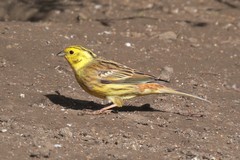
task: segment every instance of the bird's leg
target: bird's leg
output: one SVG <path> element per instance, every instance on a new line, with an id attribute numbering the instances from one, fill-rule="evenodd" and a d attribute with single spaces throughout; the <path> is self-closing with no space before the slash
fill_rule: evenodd
<path id="1" fill-rule="evenodd" d="M 92 114 L 96 115 L 106 113 L 110 113 L 111 112 L 110 108 L 111 109 L 115 107 L 117 107 L 117 105 L 115 104 L 110 104 L 112 105 L 108 106 L 96 111 L 93 111 Z"/>
<path id="2" fill-rule="evenodd" d="M 99 110 L 100 113 L 101 111 L 101 113 L 111 109 L 115 107 L 117 107 L 117 105 L 116 104 L 112 104 Z"/>
<path id="3" fill-rule="evenodd" d="M 112 97 L 110 96 L 106 98 L 112 102 L 114 103 L 110 105 L 99 110 L 91 112 L 92 113 L 88 113 L 91 114 L 96 115 L 105 113 L 109 113 L 111 112 L 110 108 L 111 109 L 115 107 L 122 107 L 123 103 L 123 99 L 120 97 L 114 97 L 116 96 Z"/>

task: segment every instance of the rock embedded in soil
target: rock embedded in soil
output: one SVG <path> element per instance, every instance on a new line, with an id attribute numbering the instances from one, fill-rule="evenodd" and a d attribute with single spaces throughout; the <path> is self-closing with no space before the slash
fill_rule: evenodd
<path id="1" fill-rule="evenodd" d="M 72 138 L 73 134 L 71 131 L 69 127 L 64 127 L 66 128 L 61 128 L 59 131 L 59 135 L 63 137 L 70 138 Z"/>
<path id="2" fill-rule="evenodd" d="M 176 40 L 177 38 L 177 34 L 172 31 L 169 31 L 167 32 L 162 33 L 159 35 L 159 39 L 170 41 Z"/>
<path id="3" fill-rule="evenodd" d="M 166 67 L 163 67 L 158 78 L 160 78 L 161 79 L 169 82 L 173 73 L 173 68 L 168 66 L 164 66 Z"/>

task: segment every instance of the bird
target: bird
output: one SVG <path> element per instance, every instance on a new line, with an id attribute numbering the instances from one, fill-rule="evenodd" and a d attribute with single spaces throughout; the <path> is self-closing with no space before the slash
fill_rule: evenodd
<path id="1" fill-rule="evenodd" d="M 145 74 L 135 69 L 133 69 L 117 62 L 109 60 L 99 57 L 92 51 L 80 45 L 73 45 L 68 47 L 67 47 L 62 51 L 58 53 L 57 52 L 57 56 L 65 57 L 71 67 L 73 71 L 77 81 L 82 88 L 89 94 L 102 99 L 106 99 L 112 103 L 111 105 L 107 106 L 95 111 L 92 111 L 92 114 L 100 114 L 109 112 L 113 108 L 118 107 L 122 107 L 124 104 L 124 100 L 130 99 L 136 97 L 154 94 L 173 94 L 191 97 L 207 102 L 212 103 L 206 99 L 202 98 L 198 96 L 178 91 L 167 86 L 163 84 L 163 80 L 154 76 L 149 74 Z"/>

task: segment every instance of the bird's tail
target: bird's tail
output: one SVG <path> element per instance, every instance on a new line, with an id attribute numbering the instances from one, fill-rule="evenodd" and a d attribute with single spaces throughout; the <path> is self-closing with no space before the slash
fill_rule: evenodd
<path id="1" fill-rule="evenodd" d="M 166 87 L 167 86 L 162 86 L 162 87 L 158 89 L 158 93 L 170 94 L 174 94 L 179 95 L 186 96 L 198 99 L 206 102 L 211 103 L 211 102 L 206 99 L 200 97 L 195 95 L 193 95 L 186 93 L 174 90 L 174 89 Z"/>

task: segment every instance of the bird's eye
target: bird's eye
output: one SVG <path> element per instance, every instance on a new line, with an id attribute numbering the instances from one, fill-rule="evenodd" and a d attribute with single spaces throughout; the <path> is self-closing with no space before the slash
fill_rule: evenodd
<path id="1" fill-rule="evenodd" d="M 70 54 L 74 54 L 74 51 L 70 50 L 69 52 Z"/>

